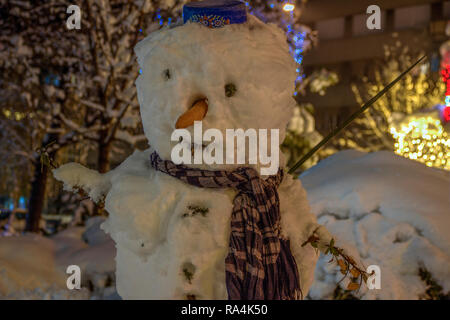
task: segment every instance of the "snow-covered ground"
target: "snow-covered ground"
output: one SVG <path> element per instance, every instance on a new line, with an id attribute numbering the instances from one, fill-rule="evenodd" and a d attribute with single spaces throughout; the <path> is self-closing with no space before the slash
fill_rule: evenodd
<path id="1" fill-rule="evenodd" d="M 368 290 L 364 287 L 356 296 L 365 299 L 418 299 L 427 287 L 418 274 L 420 266 L 426 268 L 447 293 L 450 288 L 450 172 L 429 168 L 417 162 L 405 159 L 388 152 L 380 152 L 368 154 L 355 151 L 345 151 L 331 156 L 303 174 L 301 180 L 308 193 L 308 200 L 320 223 L 324 224 L 337 238 L 337 245 L 343 247 L 366 266 L 374 264 L 381 267 L 381 290 Z M 89 220 L 86 227 L 72 227 L 50 238 L 30 234 L 26 235 L 0 238 L 0 298 L 99 299 L 117 298 L 114 288 L 107 284 L 114 277 L 115 263 L 115 245 L 99 227 L 104 218 L 97 217 Z M 329 257 L 321 256 L 316 269 L 314 282 L 309 293 L 309 299 L 330 299 L 341 276 L 334 265 L 328 264 Z M 65 268 L 72 264 L 80 265 L 82 272 L 82 291 L 67 291 Z M 94 291 L 86 290 L 90 286 Z"/>
<path id="2" fill-rule="evenodd" d="M 50 238 L 34 234 L 5 237 L 0 237 L 0 299 L 94 299 L 117 298 L 114 287 L 110 285 L 114 276 L 115 265 L 114 261 L 115 249 L 113 242 L 98 226 L 105 218 L 96 217 L 88 220 L 86 227 L 71 227 Z M 78 265 L 81 270 L 81 290 L 68 290 L 66 284 L 68 276 L 65 272 L 68 265 Z"/>
<path id="3" fill-rule="evenodd" d="M 320 223 L 338 238 L 337 244 L 344 247 L 366 265 L 378 265 L 381 269 L 381 290 L 361 290 L 358 296 L 365 299 L 416 299 L 425 292 L 426 286 L 419 276 L 419 267 L 425 267 L 442 287 L 445 293 L 450 291 L 450 172 L 429 168 L 422 164 L 395 155 L 389 152 L 364 153 L 356 151 L 344 151 L 329 157 L 300 176 L 303 185 L 307 191 L 310 204 Z M 312 299 L 325 299 L 331 297 L 338 281 L 342 276 L 333 265 L 328 264 L 329 257 L 322 256 L 318 263 L 315 274 L 315 280 L 309 294 Z"/>

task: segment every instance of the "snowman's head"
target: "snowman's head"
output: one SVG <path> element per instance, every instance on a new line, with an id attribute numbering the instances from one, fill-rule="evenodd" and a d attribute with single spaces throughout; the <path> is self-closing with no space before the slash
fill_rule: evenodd
<path id="1" fill-rule="evenodd" d="M 142 72 L 136 82 L 138 97 L 145 134 L 150 144 L 163 159 L 171 159 L 172 148 L 179 143 L 171 141 L 171 137 L 177 125 L 186 128 L 194 137 L 192 118 L 202 121 L 203 132 L 213 127 L 221 131 L 225 140 L 226 129 L 279 129 L 279 145 L 283 141 L 286 127 L 292 114 L 295 104 L 293 97 L 296 74 L 296 66 L 289 52 L 289 48 L 283 31 L 273 24 L 266 24 L 250 15 L 245 24 L 235 24 L 216 29 L 211 29 L 196 23 L 189 23 L 173 28 L 166 28 L 153 33 L 140 42 L 135 49 Z M 203 165 L 195 166 L 210 169 L 232 169 L 243 164 Z M 198 110 L 193 115 L 189 113 L 194 105 Z M 260 168 L 259 163 L 252 167 Z"/>

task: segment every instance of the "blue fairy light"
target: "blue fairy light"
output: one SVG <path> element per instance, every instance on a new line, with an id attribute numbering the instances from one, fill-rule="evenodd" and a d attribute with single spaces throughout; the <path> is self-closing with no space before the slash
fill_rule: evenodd
<path id="1" fill-rule="evenodd" d="M 19 199 L 19 208 L 25 209 L 26 207 L 26 203 L 25 198 L 26 197 L 22 196 Z"/>
<path id="2" fill-rule="evenodd" d="M 276 6 L 280 6 L 280 10 L 284 11 L 285 15 L 282 18 L 281 24 L 285 27 L 285 31 L 286 35 L 290 42 L 289 50 L 294 59 L 298 65 L 296 71 L 298 75 L 296 82 L 296 85 L 304 79 L 304 75 L 302 74 L 302 70 L 301 65 L 303 61 L 304 42 L 307 34 L 306 31 L 301 31 L 296 29 L 295 18 L 295 2 L 291 0 L 279 0 L 271 2 L 268 6 L 273 10 Z M 248 7 L 250 13 L 255 15 L 264 21 L 267 20 L 264 13 L 252 8 L 247 0 L 245 3 Z"/>

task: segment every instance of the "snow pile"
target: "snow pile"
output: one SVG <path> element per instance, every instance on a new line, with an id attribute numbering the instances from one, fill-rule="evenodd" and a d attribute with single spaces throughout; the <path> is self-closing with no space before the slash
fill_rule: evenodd
<path id="1" fill-rule="evenodd" d="M 78 299 L 117 298 L 113 282 L 115 266 L 114 261 L 115 250 L 113 242 L 98 228 L 99 218 L 94 218 L 94 222 L 90 228 L 75 227 L 69 228 L 50 238 L 34 234 L 26 234 L 19 236 L 4 237 L 0 238 L 0 299 Z M 69 275 L 65 273 L 68 265 L 78 265 L 81 270 L 81 290 L 68 290 L 66 284 L 67 279 Z M 81 239 L 84 232 L 84 237 L 91 240 L 90 246 Z"/>
<path id="2" fill-rule="evenodd" d="M 101 224 L 105 221 L 105 218 L 101 216 L 97 216 L 91 218 L 86 221 L 85 231 L 82 235 L 83 240 L 88 244 L 91 246 L 95 245 L 99 245 L 103 243 L 107 242 L 111 239 L 110 238 L 107 234 L 100 229 Z"/>
<path id="3" fill-rule="evenodd" d="M 87 291 L 68 291 L 66 285 L 66 278 L 64 271 L 59 268 L 55 260 L 56 250 L 55 244 L 52 240 L 33 234 L 28 234 L 21 236 L 16 236 L 0 238 L 0 298 L 5 299 L 54 299 L 87 298 Z"/>
<path id="4" fill-rule="evenodd" d="M 58 265 L 65 269 L 69 265 L 77 265 L 81 268 L 82 276 L 82 287 L 89 287 L 92 291 L 90 298 L 104 298 L 114 294 L 115 290 L 114 285 L 114 279 L 115 265 L 114 261 L 115 253 L 115 247 L 113 241 L 98 227 L 106 219 L 102 217 L 95 217 L 88 220 L 86 224 L 86 228 L 71 228 L 59 233 L 52 238 L 56 244 L 58 250 L 56 256 Z"/>
<path id="5" fill-rule="evenodd" d="M 450 172 L 429 168 L 419 163 L 395 155 L 389 152 L 364 153 L 356 151 L 344 151 L 328 158 L 306 172 L 300 177 L 307 192 L 310 204 L 320 223 L 338 238 L 337 244 L 344 247 L 367 266 L 378 265 L 381 269 L 381 290 L 361 290 L 360 297 L 366 299 L 416 299 L 425 292 L 426 288 L 418 273 L 420 267 L 427 269 L 442 287 L 445 293 L 450 290 L 450 196 Z M 327 263 L 330 258 L 321 256 L 316 269 L 315 281 L 310 291 L 310 297 L 314 299 L 330 298 L 341 275 L 335 268 Z"/>

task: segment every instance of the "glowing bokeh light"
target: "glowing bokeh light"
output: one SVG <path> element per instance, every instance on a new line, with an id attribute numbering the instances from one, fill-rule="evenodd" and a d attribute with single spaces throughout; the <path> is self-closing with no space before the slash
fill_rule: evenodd
<path id="1" fill-rule="evenodd" d="M 450 137 L 443 127 L 440 120 L 432 116 L 414 116 L 408 117 L 408 121 L 404 122 L 397 126 L 391 126 L 390 132 L 395 140 L 395 153 L 407 158 L 421 162 L 430 167 L 435 167 L 443 169 L 450 170 Z"/>
<path id="2" fill-rule="evenodd" d="M 286 3 L 285 5 L 284 3 L 283 9 L 284 11 L 289 12 L 293 11 L 295 9 L 295 5 L 290 3 Z"/>

